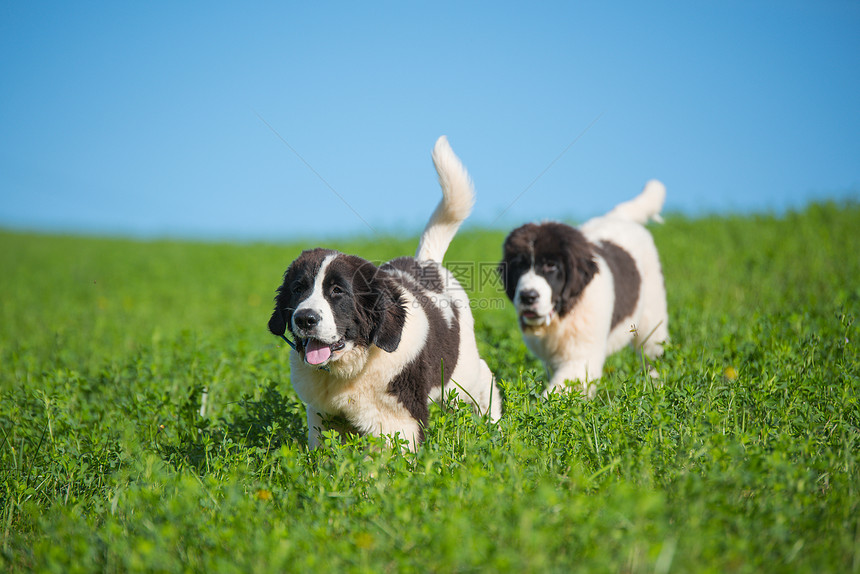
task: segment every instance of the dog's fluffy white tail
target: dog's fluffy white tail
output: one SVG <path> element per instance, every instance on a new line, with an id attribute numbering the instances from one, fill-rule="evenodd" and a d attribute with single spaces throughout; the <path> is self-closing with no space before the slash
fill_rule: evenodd
<path id="1" fill-rule="evenodd" d="M 416 254 L 416 259 L 433 261 L 441 263 L 449 245 L 461 224 L 471 212 L 474 202 L 474 191 L 472 182 L 466 170 L 451 148 L 445 136 L 441 136 L 436 142 L 432 155 L 433 162 L 437 172 L 443 196 L 423 231 Z"/>
<path id="2" fill-rule="evenodd" d="M 651 180 L 646 183 L 642 192 L 634 198 L 618 205 L 606 215 L 608 216 L 631 220 L 640 224 L 644 224 L 651 220 L 662 223 L 662 219 L 660 215 L 663 205 L 665 201 L 666 191 L 664 184 L 657 180 Z"/>

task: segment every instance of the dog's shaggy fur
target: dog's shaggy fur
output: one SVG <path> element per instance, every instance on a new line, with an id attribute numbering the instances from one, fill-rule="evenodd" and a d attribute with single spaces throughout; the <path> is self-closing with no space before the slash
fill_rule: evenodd
<path id="1" fill-rule="evenodd" d="M 428 401 L 440 399 L 444 388 L 452 384 L 466 392 L 462 399 L 474 401 L 476 407 L 495 421 L 501 414 L 500 396 L 491 372 L 478 353 L 468 296 L 451 273 L 440 264 L 451 240 L 473 207 L 474 193 L 469 176 L 443 136 L 437 142 L 432 155 L 444 196 L 424 229 L 415 257 L 401 257 L 378 267 L 363 258 L 325 249 L 305 250 L 286 270 L 268 326 L 272 334 L 283 335 L 288 329 L 295 339 L 296 348 L 291 354 L 291 376 L 294 389 L 306 405 L 310 447 L 320 445 L 320 432 L 328 427 L 387 436 L 398 434 L 413 450 L 422 439 L 429 414 Z"/>
<path id="2" fill-rule="evenodd" d="M 665 198 L 665 188 L 659 181 L 650 181 L 639 196 L 618 206 L 605 215 L 590 220 L 577 229 L 561 223 L 526 224 L 511 232 L 504 243 L 503 259 L 499 267 L 507 294 L 518 312 L 520 326 L 526 345 L 544 364 L 550 378 L 547 392 L 566 388 L 566 381 L 592 399 L 607 356 L 630 343 L 651 358 L 660 356 L 668 336 L 668 321 L 665 289 L 659 257 L 651 235 L 643 225 L 650 219 L 658 220 Z"/>

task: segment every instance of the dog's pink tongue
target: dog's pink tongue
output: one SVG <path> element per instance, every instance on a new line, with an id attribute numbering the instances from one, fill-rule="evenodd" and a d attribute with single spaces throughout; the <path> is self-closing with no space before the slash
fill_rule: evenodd
<path id="1" fill-rule="evenodd" d="M 329 346 L 324 344 L 321 342 L 314 339 L 309 339 L 305 349 L 305 358 L 309 364 L 316 365 L 323 363 L 331 356 L 331 350 Z"/>

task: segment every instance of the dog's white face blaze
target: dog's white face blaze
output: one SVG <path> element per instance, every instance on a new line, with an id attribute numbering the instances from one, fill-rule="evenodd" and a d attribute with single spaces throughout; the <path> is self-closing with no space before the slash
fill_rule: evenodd
<path id="1" fill-rule="evenodd" d="M 308 350 L 307 339 L 315 339 L 324 345 L 332 346 L 338 345 L 325 353 L 329 356 L 321 362 L 314 361 L 315 366 L 324 366 L 338 360 L 350 352 L 355 346 L 353 341 L 342 340 L 342 335 L 339 331 L 331 305 L 324 295 L 323 288 L 328 266 L 338 255 L 334 254 L 325 257 L 315 278 L 311 295 L 300 303 L 296 308 L 292 321 L 292 332 L 299 334 L 305 341 L 306 354 L 305 358 L 308 360 L 307 354 Z M 305 329 L 296 324 L 296 316 L 298 312 L 305 309 L 312 311 L 320 317 L 320 321 L 311 328 Z"/>
<path id="2" fill-rule="evenodd" d="M 518 314 L 527 325 L 541 325 L 548 324 L 552 317 L 554 306 L 552 299 L 552 289 L 546 279 L 535 272 L 533 266 L 529 271 L 522 275 L 517 282 L 514 301 Z M 526 299 L 524 302 L 524 294 L 526 294 Z"/>
<path id="3" fill-rule="evenodd" d="M 312 337 L 328 344 L 332 344 L 338 341 L 339 337 L 333 311 L 323 292 L 323 283 L 327 268 L 336 255 L 328 255 L 323 261 L 315 278 L 311 295 L 300 303 L 296 308 L 293 317 L 292 324 L 293 332 L 301 333 L 303 337 Z M 296 324 L 295 317 L 298 312 L 305 309 L 311 310 L 320 316 L 321 320 L 312 329 L 306 330 L 302 329 Z"/>

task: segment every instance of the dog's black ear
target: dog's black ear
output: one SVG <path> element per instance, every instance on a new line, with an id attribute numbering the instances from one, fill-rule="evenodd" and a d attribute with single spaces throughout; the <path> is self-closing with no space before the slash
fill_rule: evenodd
<path id="1" fill-rule="evenodd" d="M 394 352 L 399 345 L 406 318 L 406 311 L 400 292 L 391 277 L 374 264 L 356 256 L 343 256 L 353 266 L 354 272 L 352 280 L 354 293 L 356 298 L 356 310 L 361 320 L 360 332 L 362 340 L 368 344 L 374 344 L 387 352 Z"/>
<path id="2" fill-rule="evenodd" d="M 517 228 L 510 232 L 504 241 L 502 261 L 498 265 L 497 270 L 503 287 L 508 298 L 513 302 L 515 295 L 518 281 L 520 276 L 527 271 L 534 255 L 534 242 L 539 226 L 529 223 Z"/>
<path id="3" fill-rule="evenodd" d="M 376 305 L 378 313 L 372 341 L 375 345 L 387 352 L 394 352 L 399 345 L 406 318 L 406 310 L 399 294 L 395 290 L 390 280 L 380 281 L 380 292 Z"/>
<path id="4" fill-rule="evenodd" d="M 286 324 L 285 317 L 279 306 L 276 306 L 268 323 L 268 329 L 272 334 L 280 336 L 284 335 L 286 328 Z"/>
<path id="5" fill-rule="evenodd" d="M 587 256 L 577 258 L 575 257 L 570 257 L 565 261 L 566 271 L 566 278 L 564 287 L 559 297 L 557 305 L 557 311 L 559 316 L 563 316 L 569 312 L 578 300 L 584 290 L 598 271 L 598 266 L 589 253 Z"/>
<path id="6" fill-rule="evenodd" d="M 504 258 L 496 267 L 496 272 L 499 279 L 503 288 L 510 299 L 507 286 L 509 282 L 507 275 L 508 263 Z"/>
<path id="7" fill-rule="evenodd" d="M 598 266 L 594 259 L 594 250 L 592 245 L 583 237 L 579 231 L 569 227 L 569 231 L 562 242 L 564 246 L 563 253 L 563 262 L 565 270 L 565 282 L 556 305 L 556 310 L 559 316 L 564 316 L 573 308 L 584 290 L 598 272 Z"/>
<path id="8" fill-rule="evenodd" d="M 521 275 L 525 273 L 528 268 L 527 264 L 523 264 L 523 259 L 515 254 L 506 254 L 504 259 L 498 265 L 496 269 L 502 287 L 506 295 L 510 301 L 514 301 L 518 282 Z"/>
<path id="9" fill-rule="evenodd" d="M 288 268 L 284 275 L 284 282 L 278 287 L 276 296 L 274 309 L 268 323 L 268 328 L 271 333 L 278 336 L 284 335 L 286 331 L 288 319 L 284 310 L 286 303 L 285 299 L 287 291 L 288 279 L 288 275 L 291 268 Z"/>

